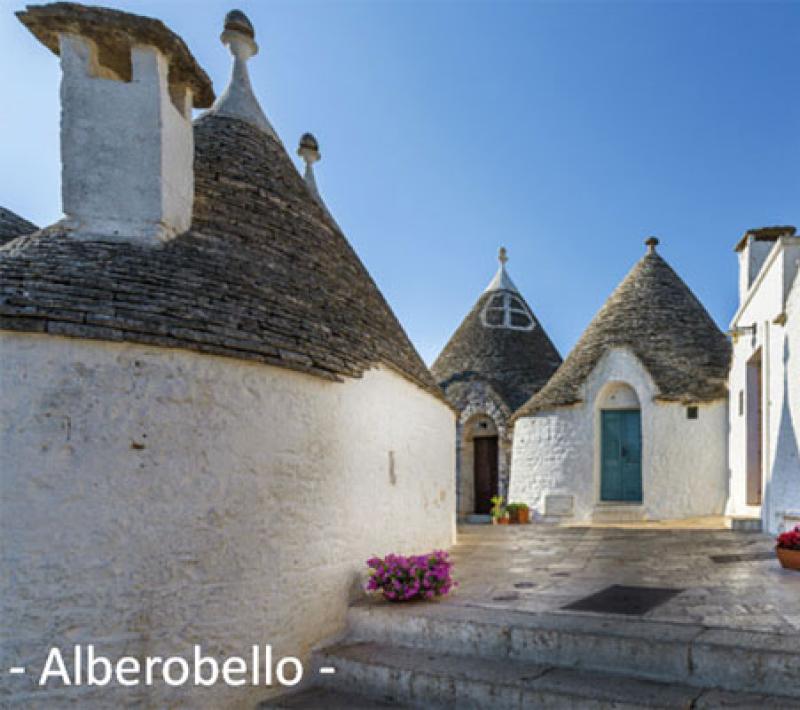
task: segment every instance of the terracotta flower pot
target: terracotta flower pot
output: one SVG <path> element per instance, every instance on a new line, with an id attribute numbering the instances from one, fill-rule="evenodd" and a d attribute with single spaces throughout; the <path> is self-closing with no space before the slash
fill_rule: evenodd
<path id="1" fill-rule="evenodd" d="M 508 525 L 509 523 L 509 518 L 510 517 L 507 516 L 497 519 L 497 523 L 501 525 Z"/>
<path id="2" fill-rule="evenodd" d="M 776 547 L 776 554 L 783 568 L 800 571 L 800 550 L 791 549 L 779 547 Z"/>
<path id="3" fill-rule="evenodd" d="M 525 524 L 529 523 L 530 517 L 530 513 L 529 509 L 519 508 L 514 508 L 508 511 L 508 515 L 510 524 Z"/>

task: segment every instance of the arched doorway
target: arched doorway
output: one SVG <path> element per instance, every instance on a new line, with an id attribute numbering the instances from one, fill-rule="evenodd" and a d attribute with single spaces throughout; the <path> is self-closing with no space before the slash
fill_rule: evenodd
<path id="1" fill-rule="evenodd" d="M 491 498 L 499 493 L 499 440 L 497 427 L 491 417 L 483 412 L 472 416 L 464 425 L 461 447 L 461 457 L 460 468 L 461 472 L 460 491 L 462 512 L 483 515 L 489 514 L 491 509 Z"/>
<path id="2" fill-rule="evenodd" d="M 641 468 L 642 454 L 641 408 L 638 397 L 634 389 L 625 383 L 612 383 L 603 390 L 599 399 L 600 411 L 600 501 L 605 502 L 642 502 L 642 472 Z"/>

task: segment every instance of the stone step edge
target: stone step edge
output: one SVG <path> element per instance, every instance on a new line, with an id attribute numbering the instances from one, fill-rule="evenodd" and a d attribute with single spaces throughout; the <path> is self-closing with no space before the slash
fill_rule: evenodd
<path id="1" fill-rule="evenodd" d="M 722 626 L 709 626 L 695 623 L 610 614 L 585 613 L 565 611 L 549 612 L 528 612 L 495 608 L 474 604 L 444 604 L 436 602 L 406 605 L 370 601 L 351 605 L 348 610 L 348 621 L 363 614 L 390 615 L 395 618 L 467 622 L 479 625 L 562 631 L 578 630 L 584 634 L 646 639 L 652 641 L 654 631 L 659 638 L 672 640 L 685 639 L 724 646 L 733 645 L 740 647 L 743 640 L 748 649 L 773 651 L 780 648 L 781 652 L 800 656 L 800 644 L 795 633 L 789 634 Z"/>
<path id="2" fill-rule="evenodd" d="M 377 700 L 411 704 L 422 703 L 421 707 L 449 707 L 458 699 L 460 708 L 466 698 L 484 707 L 484 701 L 500 707 L 505 699 L 513 706 L 518 697 L 525 708 L 533 703 L 570 700 L 573 707 L 595 707 L 634 708 L 716 708 L 735 701 L 738 707 L 800 707 L 800 702 L 785 696 L 743 693 L 731 694 L 717 688 L 643 679 L 622 674 L 535 664 L 507 660 L 474 658 L 449 654 L 431 654 L 416 648 L 365 642 L 346 642 L 314 652 L 313 660 L 316 667 L 324 665 L 337 667 L 337 674 L 325 677 L 321 687 L 338 692 L 358 692 Z"/>
<path id="3" fill-rule="evenodd" d="M 256 710 L 377 710 L 384 708 L 395 710 L 413 710 L 411 706 L 385 701 L 371 697 L 315 686 L 311 686 L 260 703 L 256 706 Z"/>
<path id="4" fill-rule="evenodd" d="M 662 682 L 682 682 L 697 686 L 721 687 L 733 691 L 762 692 L 800 697 L 800 644 L 790 635 L 610 616 L 571 614 L 538 614 L 481 608 L 477 616 L 475 607 L 441 604 L 429 605 L 423 608 L 373 603 L 351 606 L 348 615 L 349 639 L 381 641 L 464 655 L 546 662 L 558 666 L 609 672 L 617 671 Z M 597 647 L 613 654 L 604 664 Z"/>

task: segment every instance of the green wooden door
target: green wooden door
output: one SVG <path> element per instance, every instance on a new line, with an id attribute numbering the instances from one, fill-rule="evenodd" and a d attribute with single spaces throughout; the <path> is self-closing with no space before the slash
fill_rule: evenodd
<path id="1" fill-rule="evenodd" d="M 641 418 L 639 410 L 602 410 L 601 418 L 601 501 L 610 501 L 642 502 L 641 466 Z"/>

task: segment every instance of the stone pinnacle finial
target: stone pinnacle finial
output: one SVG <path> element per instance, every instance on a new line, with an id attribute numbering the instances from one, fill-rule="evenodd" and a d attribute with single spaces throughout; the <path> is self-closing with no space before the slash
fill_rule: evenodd
<path id="1" fill-rule="evenodd" d="M 648 248 L 648 253 L 656 253 L 656 247 L 659 243 L 659 239 L 655 236 L 651 236 L 646 239 L 645 243 Z"/>
<path id="2" fill-rule="evenodd" d="M 224 24 L 224 30 L 235 32 L 239 32 L 248 36 L 254 40 L 255 38 L 255 32 L 252 24 L 247 16 L 241 10 L 235 9 L 228 12 L 225 17 Z"/>
<path id="3" fill-rule="evenodd" d="M 297 153 L 305 162 L 307 166 L 320 160 L 321 156 L 318 143 L 313 134 L 309 133 L 304 133 L 301 137 L 299 143 Z"/>
<path id="4" fill-rule="evenodd" d="M 321 204 L 323 203 L 317 187 L 313 168 L 313 164 L 321 159 L 321 155 L 319 149 L 319 145 L 315 137 L 310 133 L 305 133 L 301 136 L 298 147 L 297 154 L 305 161 L 305 168 L 304 179 L 309 190 L 316 200 Z"/>
<path id="5" fill-rule="evenodd" d="M 499 266 L 494 277 L 485 290 L 485 292 L 499 290 L 506 290 L 518 293 L 518 290 L 510 278 L 506 270 L 505 266 L 509 259 L 505 247 L 500 247 L 498 253 Z"/>
<path id="6" fill-rule="evenodd" d="M 258 45 L 255 40 L 255 33 L 252 23 L 241 10 L 232 10 L 225 16 L 224 29 L 220 37 L 222 43 L 228 47 L 234 59 L 232 74 L 228 87 L 219 97 L 208 113 L 239 119 L 250 123 L 277 139 L 277 135 L 262 110 L 253 92 L 247 68 L 247 61 L 258 53 Z"/>

